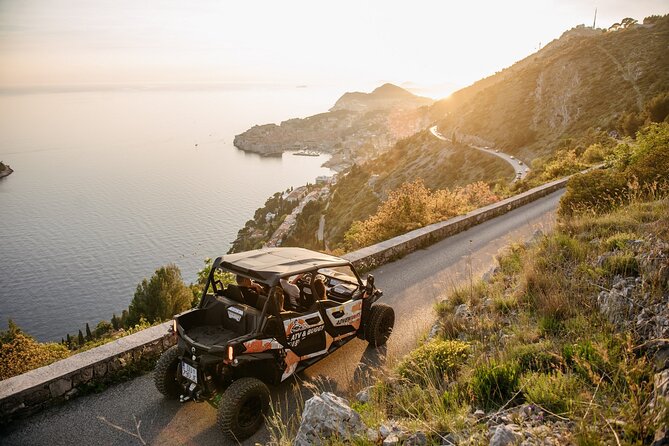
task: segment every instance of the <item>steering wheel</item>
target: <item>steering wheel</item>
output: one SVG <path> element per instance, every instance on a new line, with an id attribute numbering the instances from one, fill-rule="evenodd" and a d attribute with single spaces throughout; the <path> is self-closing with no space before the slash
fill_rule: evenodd
<path id="1" fill-rule="evenodd" d="M 225 287 L 223 283 L 219 279 L 215 279 L 213 282 L 216 286 L 218 290 L 218 292 L 222 292 L 223 291 Z"/>
<path id="2" fill-rule="evenodd" d="M 296 281 L 296 285 L 300 286 L 301 287 L 308 286 L 311 284 L 312 278 L 312 272 L 308 272 L 303 274 Z"/>

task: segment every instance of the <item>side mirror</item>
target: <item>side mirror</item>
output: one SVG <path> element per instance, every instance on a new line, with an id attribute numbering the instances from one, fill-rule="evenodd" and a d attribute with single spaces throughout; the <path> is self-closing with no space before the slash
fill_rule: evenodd
<path id="1" fill-rule="evenodd" d="M 368 292 L 371 292 L 374 288 L 374 284 L 375 280 L 373 275 L 372 274 L 368 274 L 366 281 L 366 288 Z"/>

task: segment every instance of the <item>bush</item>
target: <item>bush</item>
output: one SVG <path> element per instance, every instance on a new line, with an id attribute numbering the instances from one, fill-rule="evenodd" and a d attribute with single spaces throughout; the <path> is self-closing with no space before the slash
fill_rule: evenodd
<path id="1" fill-rule="evenodd" d="M 542 178 L 546 181 L 566 176 L 584 170 L 587 166 L 578 157 L 575 150 L 568 150 L 566 151 L 558 152 L 555 157 L 544 166 L 544 171 L 542 174 Z"/>
<path id="2" fill-rule="evenodd" d="M 113 331 L 114 327 L 113 326 L 110 322 L 106 321 L 100 321 L 97 325 L 95 329 L 95 336 L 96 338 L 100 338 L 108 334 Z"/>
<path id="3" fill-rule="evenodd" d="M 436 378 L 440 379 L 445 375 L 452 377 L 458 370 L 467 358 L 469 354 L 469 345 L 464 342 L 453 340 L 433 340 L 412 351 L 398 366 L 398 372 L 403 378 L 416 383 L 424 383 L 432 378 Z"/>
<path id="4" fill-rule="evenodd" d="M 561 198 L 559 212 L 562 216 L 587 211 L 602 213 L 629 202 L 631 198 L 646 198 L 657 199 L 666 194 L 668 186 L 667 174 L 669 167 L 669 123 L 653 123 L 638 131 L 636 142 L 630 145 L 625 143 L 617 145 L 610 160 L 614 170 L 604 171 L 598 170 L 575 176 L 569 180 L 566 194 Z"/>
<path id="5" fill-rule="evenodd" d="M 524 375 L 521 379 L 521 386 L 526 400 L 552 412 L 558 414 L 565 413 L 571 411 L 578 399 L 579 388 L 580 388 L 578 380 L 572 375 L 567 374 L 557 371 L 549 374 L 539 373 L 535 372 Z"/>
<path id="6" fill-rule="evenodd" d="M 634 276 L 639 276 L 639 264 L 637 259 L 631 254 L 626 253 L 622 254 L 617 254 L 605 258 L 602 267 L 609 276 L 621 275 L 625 277 Z"/>
<path id="7" fill-rule="evenodd" d="M 613 367 L 606 358 L 610 356 L 608 351 L 589 341 L 584 341 L 571 344 L 567 344 L 562 347 L 562 355 L 567 366 L 574 372 L 593 385 L 597 385 L 601 378 L 607 377 L 610 381 L 615 375 L 613 372 Z"/>
<path id="8" fill-rule="evenodd" d="M 8 330 L 4 331 L 0 331 L 0 381 L 46 365 L 69 356 L 69 351 L 65 346 L 57 343 L 40 343 L 30 336 L 22 332 L 10 319 L 8 325 Z"/>
<path id="9" fill-rule="evenodd" d="M 547 373 L 559 369 L 562 364 L 561 358 L 557 355 L 550 352 L 551 343 L 545 342 L 519 345 L 510 351 L 510 358 L 518 364 L 522 372 L 540 372 Z"/>
<path id="10" fill-rule="evenodd" d="M 607 151 L 602 145 L 597 143 L 589 146 L 585 151 L 582 156 L 583 161 L 589 164 L 593 164 L 600 163 L 604 161 L 607 155 Z"/>
<path id="11" fill-rule="evenodd" d="M 637 133 L 637 142 L 631 155 L 630 165 L 627 171 L 628 177 L 636 177 L 641 185 L 647 184 L 653 182 L 666 182 L 669 171 L 669 123 L 653 123 L 643 129 Z"/>
<path id="12" fill-rule="evenodd" d="M 145 279 L 138 286 L 129 308 L 126 326 L 132 326 L 139 322 L 143 316 L 150 323 L 168 319 L 174 315 L 190 308 L 193 298 L 193 294 L 183 282 L 179 268 L 175 265 L 171 264 L 157 270 L 150 280 Z"/>
<path id="13" fill-rule="evenodd" d="M 637 239 L 637 236 L 635 234 L 628 232 L 615 233 L 617 234 L 612 235 L 605 240 L 603 244 L 605 249 L 609 251 L 624 250 L 627 246 L 629 242 Z"/>
<path id="14" fill-rule="evenodd" d="M 480 182 L 457 188 L 432 191 L 426 187 L 422 179 L 404 183 L 400 187 L 390 192 L 387 199 L 380 205 L 376 213 L 365 220 L 353 222 L 350 228 L 345 235 L 345 240 L 350 248 L 355 249 L 373 244 L 436 222 L 441 221 L 491 203 L 498 199 L 487 184 Z"/>
<path id="15" fill-rule="evenodd" d="M 603 213 L 627 201 L 627 179 L 621 173 L 613 171 L 595 170 L 584 174 L 577 174 L 568 181 L 566 193 L 560 200 L 559 211 L 560 215 L 566 216 L 587 211 L 595 213 Z"/>
<path id="16" fill-rule="evenodd" d="M 487 410 L 498 407 L 506 403 L 514 397 L 517 393 L 519 388 L 520 368 L 517 362 L 512 361 L 506 362 L 500 362 L 492 360 L 487 363 L 479 365 L 474 369 L 472 377 L 470 381 L 470 390 L 473 402 Z"/>

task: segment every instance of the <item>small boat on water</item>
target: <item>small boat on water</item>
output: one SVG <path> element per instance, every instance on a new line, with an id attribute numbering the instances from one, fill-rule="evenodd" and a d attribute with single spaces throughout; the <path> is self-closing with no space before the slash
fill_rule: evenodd
<path id="1" fill-rule="evenodd" d="M 319 156 L 320 154 L 319 152 L 311 150 L 300 150 L 302 151 L 294 152 L 293 155 L 300 156 Z"/>

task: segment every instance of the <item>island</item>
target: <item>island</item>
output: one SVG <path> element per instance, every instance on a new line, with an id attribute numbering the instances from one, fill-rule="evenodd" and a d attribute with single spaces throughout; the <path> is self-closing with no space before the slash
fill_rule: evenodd
<path id="1" fill-rule="evenodd" d="M 266 156 L 278 155 L 284 152 L 297 152 L 297 154 L 325 153 L 333 155 L 325 165 L 336 171 L 341 171 L 355 163 L 366 161 L 389 149 L 399 140 L 412 135 L 428 125 L 428 108 L 434 101 L 429 98 L 417 96 L 397 86 L 390 84 L 384 84 L 370 93 L 356 92 L 344 93 L 329 111 L 302 119 L 295 118 L 276 124 L 257 125 L 234 138 L 234 144 L 238 149 Z"/>
<path id="2" fill-rule="evenodd" d="M 7 165 L 0 161 L 0 178 L 6 177 L 12 173 L 13 173 L 13 169 L 8 165 Z"/>

